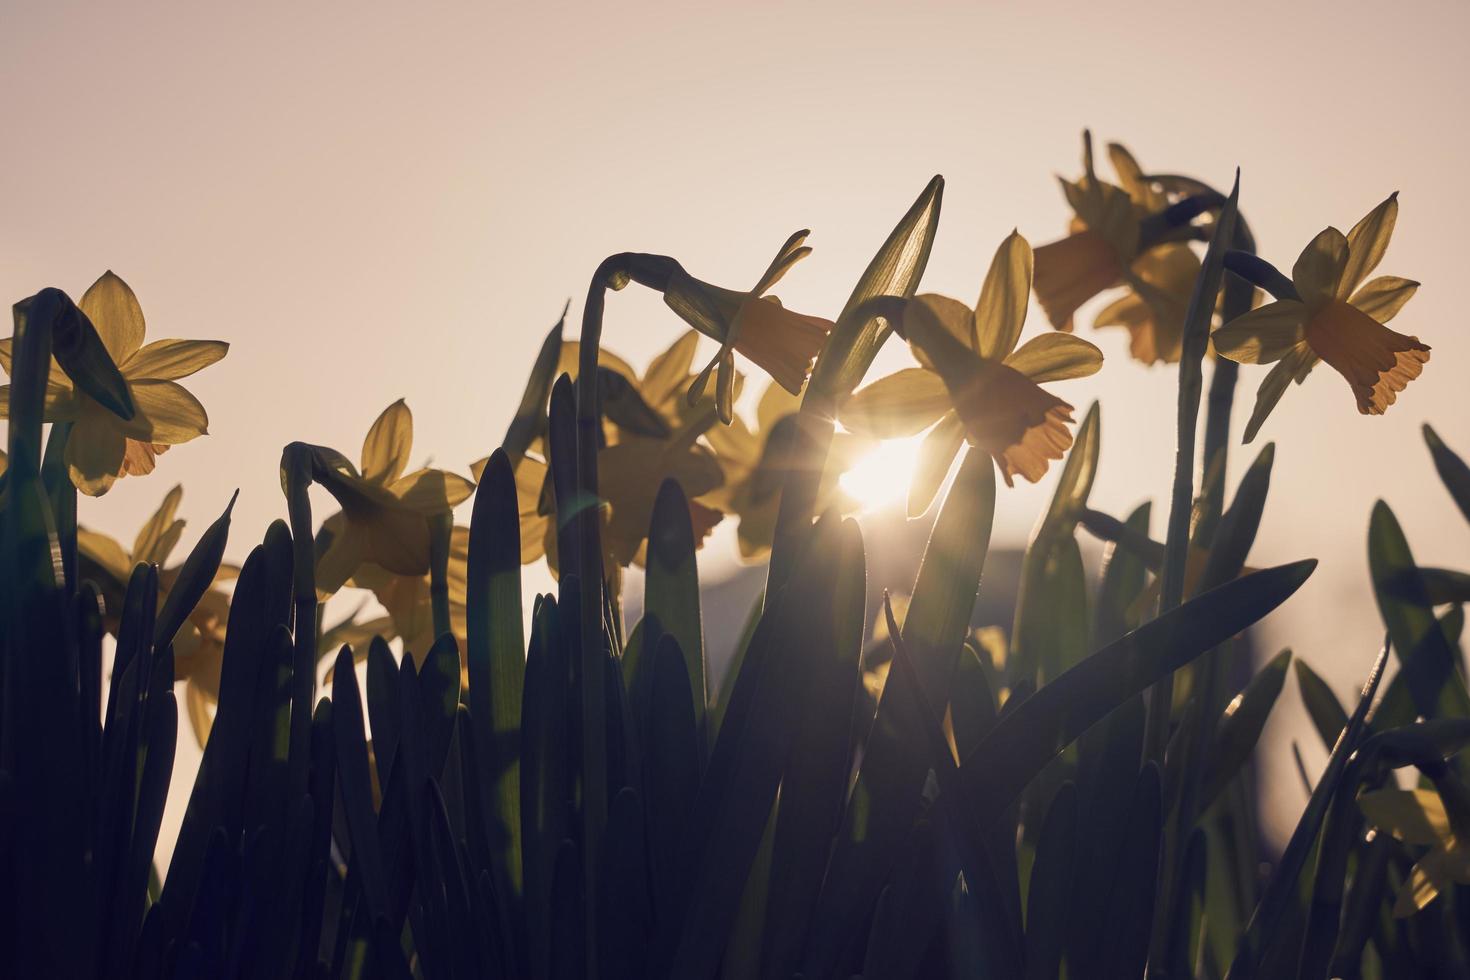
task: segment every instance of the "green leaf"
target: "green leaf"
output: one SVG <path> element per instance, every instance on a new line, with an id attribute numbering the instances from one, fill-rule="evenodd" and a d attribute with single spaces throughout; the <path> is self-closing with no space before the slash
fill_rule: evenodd
<path id="1" fill-rule="evenodd" d="M 1008 712 L 961 767 L 978 810 L 969 816 L 980 824 L 997 818 L 1041 768 L 1098 720 L 1152 683 L 1260 620 L 1295 592 L 1317 566 L 1315 560 L 1305 560 L 1252 574 L 1205 593 L 1091 655 Z"/>
<path id="2" fill-rule="evenodd" d="M 1348 715 L 1325 681 L 1304 661 L 1298 659 L 1294 665 L 1303 704 L 1326 750 L 1331 752 L 1348 721 Z"/>
<path id="3" fill-rule="evenodd" d="M 1098 646 L 1111 642 L 1139 625 L 1135 606 L 1147 580 L 1147 566 L 1141 558 L 1117 542 L 1109 542 L 1105 550 L 1100 581 L 1095 598 L 1092 644 Z M 1127 528 L 1147 539 L 1152 504 L 1146 502 L 1135 509 L 1125 522 Z"/>
<path id="4" fill-rule="evenodd" d="M 1072 887 L 1078 819 L 1077 794 L 1073 784 L 1065 782 L 1053 798 L 1042 823 L 1028 890 L 1025 936 L 1025 977 L 1029 980 L 1055 980 L 1059 973 L 1066 938 L 1073 926 L 1066 913 Z"/>
<path id="5" fill-rule="evenodd" d="M 560 359 L 562 336 L 567 312 L 565 308 L 561 317 L 545 338 L 533 366 L 520 402 L 502 441 L 501 448 L 512 466 L 519 462 L 536 437 L 543 431 L 546 419 L 546 407 L 554 376 L 555 369 Z"/>
<path id="6" fill-rule="evenodd" d="M 1138 774 L 1125 832 L 1120 844 L 1118 868 L 1108 899 L 1101 932 L 1102 945 L 1098 964 L 1098 977 L 1136 977 L 1142 975 L 1148 954 L 1162 831 L 1162 790 L 1158 766 L 1148 761 Z"/>
<path id="7" fill-rule="evenodd" d="M 1424 717 L 1470 717 L 1470 697 L 1456 671 L 1454 654 L 1433 614 L 1428 594 L 1399 523 L 1387 505 L 1381 501 L 1374 505 L 1369 528 L 1369 564 L 1380 609 L 1416 709 Z"/>
<path id="8" fill-rule="evenodd" d="M 471 519 L 467 561 L 466 652 L 470 705 L 476 755 L 481 767 L 480 782 L 486 803 L 487 837 L 497 851 L 496 870 L 504 879 L 496 888 L 508 896 L 520 896 L 524 887 L 520 789 L 522 714 L 526 669 L 522 614 L 519 518 L 514 476 L 508 453 L 503 449 L 492 454 L 478 485 Z"/>
<path id="9" fill-rule="evenodd" d="M 913 707 L 915 692 L 902 691 L 902 682 L 890 676 L 863 751 L 863 761 L 842 822 L 814 917 L 801 972 L 807 975 L 826 975 L 870 910 L 914 821 L 927 768 L 924 729 Z M 901 636 L 913 660 L 915 676 L 930 704 L 947 704 L 946 690 L 968 629 L 988 548 L 995 504 L 994 466 L 987 453 L 969 449 L 943 503 L 926 548 Z"/>
<path id="10" fill-rule="evenodd" d="M 1258 672 L 1226 710 L 1224 717 L 1219 721 L 1207 759 L 1206 771 L 1197 808 L 1200 813 L 1207 809 L 1250 758 L 1271 711 L 1283 686 L 1292 655 L 1290 650 L 1284 650 Z"/>
<path id="11" fill-rule="evenodd" d="M 651 517 L 647 550 L 644 618 L 642 624 L 644 650 L 657 650 L 663 634 L 673 636 L 683 656 L 691 693 L 696 727 L 702 731 L 705 723 L 707 696 L 706 666 L 700 606 L 698 569 L 695 558 L 695 543 L 688 500 L 676 479 L 668 478 L 660 486 Z"/>
<path id="12" fill-rule="evenodd" d="M 203 534 L 177 573 L 157 619 L 153 643 L 156 650 L 171 644 L 183 623 L 212 584 L 220 566 L 228 538 L 232 511 L 238 496 L 238 489 L 232 496 L 224 512 Z"/>
<path id="13" fill-rule="evenodd" d="M 1468 522 L 1470 520 L 1470 468 L 1461 457 L 1449 448 L 1432 428 L 1426 423 L 1423 427 L 1423 434 L 1430 451 L 1436 470 L 1457 506 Z"/>
<path id="14" fill-rule="evenodd" d="M 694 714 L 686 660 L 674 635 L 664 634 L 648 664 L 649 698 L 642 731 L 644 747 L 644 777 L 646 789 L 650 871 L 652 876 L 656 915 L 661 928 L 678 921 L 680 910 L 673 905 L 683 874 L 683 844 L 699 787 L 701 746 Z"/>

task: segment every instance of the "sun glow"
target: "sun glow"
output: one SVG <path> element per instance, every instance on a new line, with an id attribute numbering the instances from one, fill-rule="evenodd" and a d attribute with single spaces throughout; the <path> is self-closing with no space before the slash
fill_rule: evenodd
<path id="1" fill-rule="evenodd" d="M 918 453 L 923 435 L 877 443 L 873 449 L 859 459 L 839 480 L 841 488 L 859 502 L 865 511 L 870 512 L 904 504 L 912 474 L 917 464 Z"/>

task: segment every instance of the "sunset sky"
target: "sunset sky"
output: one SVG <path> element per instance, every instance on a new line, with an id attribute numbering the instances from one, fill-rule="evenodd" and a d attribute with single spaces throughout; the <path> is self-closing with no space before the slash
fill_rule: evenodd
<path id="1" fill-rule="evenodd" d="M 1418 429 L 1427 420 L 1460 452 L 1470 452 L 1466 316 L 1466 77 L 1460 49 L 1470 25 L 1464 2 L 1348 3 L 685 4 L 82 4 L 10 2 L 0 9 L 0 118 L 9 146 L 0 161 L 0 290 L 10 303 L 52 284 L 76 297 L 108 267 L 135 287 L 148 318 L 149 336 L 226 339 L 232 352 L 188 385 L 210 410 L 210 436 L 167 453 L 152 478 L 123 480 L 102 500 L 82 500 L 81 522 L 127 540 L 174 482 L 184 483 L 185 549 L 240 487 L 231 555 L 238 560 L 284 507 L 276 469 L 282 445 L 296 438 L 356 453 L 368 424 L 387 403 L 405 396 L 417 422 L 414 458 L 461 471 L 498 444 L 540 340 L 569 298 L 577 310 L 593 267 L 611 251 L 671 253 L 697 276 L 744 289 L 790 231 L 809 226 L 815 253 L 780 285 L 787 306 L 834 317 L 876 246 L 934 173 L 946 176 L 943 219 L 923 287 L 973 301 L 994 248 L 1014 226 L 1037 246 L 1062 233 L 1068 213 L 1053 174 L 1077 175 L 1081 129 L 1128 144 L 1146 168 L 1193 174 L 1224 186 L 1242 168 L 1242 205 L 1266 257 L 1288 269 L 1303 244 L 1329 223 L 1344 230 L 1395 189 L 1402 193 L 1398 231 L 1381 270 L 1425 283 L 1394 326 L 1435 348 L 1424 374 L 1383 418 L 1359 417 L 1344 380 L 1324 368 L 1287 394 L 1257 442 L 1277 441 L 1275 479 L 1253 565 L 1316 555 L 1324 564 L 1302 592 L 1264 627 L 1269 645 L 1290 645 L 1348 693 L 1368 668 L 1381 632 L 1367 579 L 1364 534 L 1372 501 L 1387 498 L 1424 564 L 1466 566 L 1470 535 L 1434 475 Z M 1101 375 L 1057 388 L 1079 410 L 1102 398 L 1104 451 L 1093 504 L 1118 514 L 1153 496 L 1158 536 L 1173 460 L 1174 370 L 1131 363 L 1122 331 L 1084 332 L 1108 357 Z M 604 343 L 640 365 L 683 330 L 656 296 L 629 291 L 611 297 Z M 1022 543 L 1056 476 L 1001 493 L 997 541 Z M 1237 403 L 1236 440 L 1266 369 L 1245 367 Z M 708 579 L 733 565 L 733 539 L 718 537 L 704 561 Z M 906 366 L 908 354 L 893 343 L 877 367 Z M 1300 714 L 1289 690 L 1277 735 Z M 1231 485 L 1257 447 L 1233 453 Z M 1290 757 L 1277 737 L 1272 773 Z M 1034 307 L 1026 337 L 1046 326 Z"/>

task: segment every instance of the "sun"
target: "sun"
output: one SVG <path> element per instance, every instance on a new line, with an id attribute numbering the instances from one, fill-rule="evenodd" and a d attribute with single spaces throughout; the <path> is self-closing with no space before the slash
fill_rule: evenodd
<path id="1" fill-rule="evenodd" d="M 864 511 L 871 512 L 894 506 L 901 506 L 906 499 L 912 474 L 917 464 L 922 435 L 880 442 L 841 476 L 839 482 L 842 489 L 860 503 Z"/>

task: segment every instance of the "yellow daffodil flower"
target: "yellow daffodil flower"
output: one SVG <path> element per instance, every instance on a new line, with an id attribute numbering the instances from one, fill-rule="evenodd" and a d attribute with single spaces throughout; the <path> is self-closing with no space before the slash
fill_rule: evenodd
<path id="1" fill-rule="evenodd" d="M 738 517 L 738 540 L 741 557 L 751 562 L 764 556 L 771 549 L 779 508 L 780 492 L 790 471 L 815 467 L 823 468 L 816 507 L 819 513 L 835 506 L 845 514 L 858 510 L 858 504 L 838 487 L 839 476 L 851 468 L 869 447 L 869 441 L 850 433 L 836 433 L 826 459 L 802 458 L 790 441 L 791 431 L 777 438 L 779 429 L 792 426 L 801 400 L 773 382 L 769 385 L 758 403 L 754 429 L 738 415 L 731 425 L 714 427 L 706 434 L 724 474 L 724 484 L 704 498 L 712 507 Z"/>
<path id="2" fill-rule="evenodd" d="M 77 529 L 77 546 L 81 577 L 95 582 L 105 600 L 104 628 L 115 637 L 119 627 L 118 615 L 135 565 L 146 562 L 158 565 L 158 607 L 161 611 L 178 578 L 181 565 L 163 568 L 181 538 L 186 522 L 175 517 L 184 491 L 176 485 L 139 531 L 129 552 L 111 537 L 83 526 Z M 237 566 L 221 565 L 212 584 L 188 616 L 173 642 L 176 680 L 185 682 L 185 703 L 192 730 L 201 747 L 207 738 L 212 718 L 210 708 L 218 699 L 223 648 L 231 598 L 220 586 L 238 576 Z"/>
<path id="3" fill-rule="evenodd" d="M 369 589 L 386 611 L 392 635 L 401 639 L 404 651 L 412 656 L 417 667 L 421 666 L 424 658 L 436 638 L 432 612 L 432 601 L 429 575 L 414 576 L 394 575 L 375 565 L 363 564 L 348 583 L 353 587 Z M 446 578 L 452 633 L 457 641 L 462 659 L 467 646 L 466 617 L 469 528 L 457 526 L 451 532 Z"/>
<path id="4" fill-rule="evenodd" d="M 690 372 L 699 336 L 691 330 L 653 359 L 641 377 L 627 362 L 604 349 L 599 351 L 599 364 L 623 379 L 632 393 L 662 420 L 663 431 L 654 434 L 652 425 L 635 432 L 608 418 L 604 425 L 605 446 L 599 452 L 599 492 L 610 511 L 604 531 L 604 545 L 617 564 L 641 563 L 652 507 L 663 479 L 675 475 L 689 498 L 696 541 L 699 545 L 724 516 L 719 510 L 693 499 L 718 486 L 723 475 L 706 447 L 698 443 L 699 435 L 713 435 L 711 407 L 707 399 L 691 405 L 685 394 L 694 376 Z M 530 564 L 545 556 L 556 572 L 556 534 L 545 439 L 539 436 L 514 467 L 520 518 L 522 564 Z M 563 343 L 557 371 L 575 377 L 580 354 L 578 342 Z M 489 457 L 471 463 L 472 475 L 479 480 Z M 738 394 L 741 380 L 737 372 L 733 387 Z M 639 479 L 639 467 L 653 466 Z"/>
<path id="5" fill-rule="evenodd" d="M 664 292 L 665 303 L 697 331 L 719 342 L 720 348 L 688 390 L 691 405 L 703 396 L 711 374 L 717 371 L 715 400 L 721 422 L 732 424 L 735 375 L 733 351 L 739 352 L 765 371 L 788 392 L 799 393 L 833 325 L 832 321 L 787 311 L 776 297 L 765 295 L 793 265 L 812 251 L 803 244 L 808 232 L 799 231 L 786 241 L 752 290 L 744 292 L 716 287 L 679 271 L 671 279 Z"/>
<path id="6" fill-rule="evenodd" d="M 1200 261 L 1186 243 L 1172 240 L 1141 249 L 1140 230 L 1144 218 L 1162 211 L 1170 204 L 1166 196 L 1148 181 L 1131 153 L 1120 144 L 1109 144 L 1109 154 L 1121 187 L 1100 180 L 1094 171 L 1090 134 L 1084 134 L 1084 176 L 1076 182 L 1061 180 L 1064 193 L 1075 214 L 1068 237 L 1035 249 L 1035 287 L 1038 299 L 1055 329 L 1071 332 L 1076 309 L 1100 293 L 1122 285 L 1128 292 L 1099 313 L 1093 324 L 1097 327 L 1122 326 L 1130 332 L 1130 354 L 1145 364 L 1178 362 L 1182 349 L 1183 321 Z"/>
<path id="7" fill-rule="evenodd" d="M 1071 443 L 1072 406 L 1043 390 L 1038 383 L 1092 375 L 1102 366 L 1102 354 L 1093 344 L 1064 333 L 1044 333 L 1017 348 L 1025 317 L 1032 276 L 1033 254 L 1026 240 L 1014 231 L 998 248 L 974 311 L 954 299 L 931 294 L 919 296 L 905 304 L 904 333 L 920 366 L 886 377 L 857 392 L 842 408 L 838 418 L 850 431 L 880 439 L 910 436 L 932 427 L 924 440 L 909 497 L 909 515 L 916 516 L 928 509 L 964 440 L 991 453 L 1009 486 L 1017 473 L 1032 483 L 1042 478 L 1051 460 L 1061 459 Z"/>
<path id="8" fill-rule="evenodd" d="M 1278 299 L 1229 322 L 1211 336 L 1220 355 L 1245 364 L 1279 363 L 1263 380 L 1244 440 L 1251 441 L 1292 380 L 1300 384 L 1319 361 L 1325 361 L 1348 380 L 1360 414 L 1382 414 L 1430 360 L 1430 348 L 1415 337 L 1398 333 L 1385 326 L 1417 291 L 1418 282 L 1393 276 L 1381 276 L 1365 282 L 1382 259 L 1390 240 L 1398 212 L 1396 192 L 1356 224 L 1346 236 L 1331 226 L 1319 234 L 1304 248 L 1291 273 L 1297 298 Z"/>
<path id="9" fill-rule="evenodd" d="M 75 386 L 53 359 L 45 399 L 45 421 L 73 423 L 64 451 L 70 478 L 78 490 L 93 497 L 105 493 L 119 477 L 151 473 L 158 453 L 207 433 L 208 419 L 204 408 L 178 381 L 223 358 L 229 349 L 225 342 L 166 339 L 144 345 L 145 319 L 136 295 L 121 278 L 108 271 L 87 290 L 79 303 L 124 378 L 135 409 L 133 420 L 123 420 Z M 10 374 L 13 338 L 0 340 L 0 367 Z M 0 387 L 0 417 L 8 417 L 9 385 Z"/>
<path id="10" fill-rule="evenodd" d="M 475 485 L 464 477 L 439 469 L 423 468 L 404 475 L 412 447 L 412 415 L 401 398 L 383 411 L 368 432 L 362 448 L 360 473 L 342 455 L 326 450 L 318 450 L 312 477 L 334 496 L 343 509 L 323 522 L 322 532 L 329 540 L 316 565 L 316 588 L 322 600 L 334 593 L 368 561 L 391 573 L 412 578 L 429 572 L 429 516 L 448 512 L 471 495 Z"/>
<path id="11" fill-rule="evenodd" d="M 1417 862 L 1398 894 L 1394 910 L 1395 917 L 1406 917 L 1424 908 L 1441 892 L 1457 884 L 1470 884 L 1470 840 L 1465 835 L 1463 826 L 1457 832 L 1440 794 L 1428 789 L 1403 790 L 1387 789 L 1364 793 L 1359 799 L 1359 804 L 1370 823 L 1409 845 L 1430 848 Z"/>

